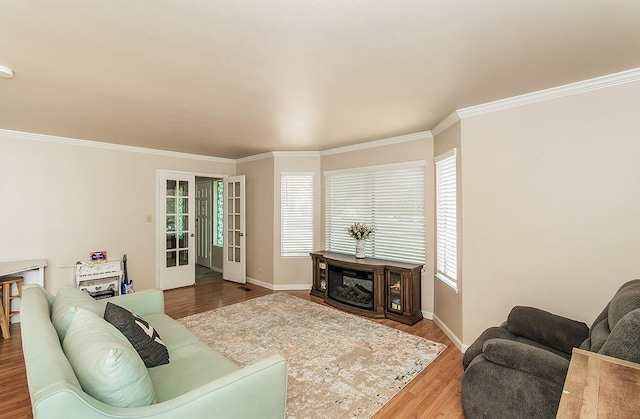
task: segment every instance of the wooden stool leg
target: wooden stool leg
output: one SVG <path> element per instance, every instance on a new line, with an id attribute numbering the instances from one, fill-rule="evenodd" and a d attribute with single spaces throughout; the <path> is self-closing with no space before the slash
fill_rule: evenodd
<path id="1" fill-rule="evenodd" d="M 10 329 L 8 319 L 9 318 L 5 315 L 5 311 L 4 307 L 0 301 L 0 326 L 2 333 L 3 338 L 9 338 L 10 336 Z M 4 293 L 3 291 L 3 295 L 4 297 Z"/>
<path id="2" fill-rule="evenodd" d="M 23 279 L 22 277 L 18 277 L 8 282 L 9 290 L 10 293 L 8 306 L 5 306 L 5 310 L 9 313 L 7 317 L 10 324 L 12 317 L 19 314 L 21 312 L 18 310 L 13 310 L 11 305 L 15 306 L 11 301 L 19 298 L 21 302 L 22 295 L 22 291 Z M 17 290 L 17 294 L 11 294 L 11 284 L 16 284 Z"/>
<path id="3" fill-rule="evenodd" d="M 7 282 L 3 283 L 3 299 L 4 315 L 7 320 L 7 322 L 10 317 L 11 293 L 11 284 L 10 282 Z"/>

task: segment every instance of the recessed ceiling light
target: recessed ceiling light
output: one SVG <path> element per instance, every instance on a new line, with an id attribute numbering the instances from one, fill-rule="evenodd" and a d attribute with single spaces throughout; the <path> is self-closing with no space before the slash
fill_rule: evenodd
<path id="1" fill-rule="evenodd" d="M 0 66 L 0 78 L 5 78 L 9 79 L 13 78 L 14 74 L 12 70 L 10 68 L 2 66 Z"/>

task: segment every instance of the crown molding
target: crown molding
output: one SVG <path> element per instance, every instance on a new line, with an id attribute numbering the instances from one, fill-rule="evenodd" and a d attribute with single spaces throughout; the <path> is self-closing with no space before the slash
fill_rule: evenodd
<path id="1" fill-rule="evenodd" d="M 276 157 L 319 157 L 321 152 L 317 151 L 274 151 L 272 152 L 275 158 Z"/>
<path id="2" fill-rule="evenodd" d="M 459 116 L 458 111 L 454 111 L 434 127 L 431 131 L 435 137 L 453 125 L 461 119 L 460 114 Z"/>
<path id="3" fill-rule="evenodd" d="M 95 141 L 56 136 L 0 129 L 0 136 L 6 136 L 22 140 L 28 140 L 87 147 L 94 148 L 137 153 L 167 157 L 206 161 L 218 163 L 235 164 L 235 160 L 217 157 L 179 152 L 148 148 L 117 144 Z"/>
<path id="4" fill-rule="evenodd" d="M 571 95 L 579 94 L 591 91 L 634 82 L 640 81 L 640 68 L 637 68 L 620 72 L 551 88 L 512 97 L 465 108 L 459 109 L 456 112 L 460 118 L 464 118 L 479 115 L 511 108 L 554 99 Z"/>
<path id="5" fill-rule="evenodd" d="M 271 151 L 263 153 L 245 157 L 239 158 L 235 160 L 236 164 L 240 164 L 264 159 L 280 157 L 319 157 L 321 152 L 315 151 Z"/>
<path id="6" fill-rule="evenodd" d="M 266 152 L 264 153 L 258 154 L 250 156 L 239 158 L 235 160 L 235 164 L 240 164 L 264 159 L 273 158 L 275 153 L 271 152 Z"/>
<path id="7" fill-rule="evenodd" d="M 353 145 L 319 151 L 320 156 L 322 156 L 362 150 L 372 148 L 405 142 L 427 139 L 433 139 L 432 131 L 424 131 L 420 132 L 378 140 Z"/>

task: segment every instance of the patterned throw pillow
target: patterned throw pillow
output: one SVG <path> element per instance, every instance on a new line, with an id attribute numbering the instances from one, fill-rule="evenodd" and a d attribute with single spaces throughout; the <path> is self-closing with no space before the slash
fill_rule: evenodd
<path id="1" fill-rule="evenodd" d="M 104 313 L 104 319 L 115 326 L 127 338 L 143 360 L 146 367 L 149 368 L 169 363 L 169 354 L 166 346 L 155 329 L 146 321 L 139 316 L 115 304 L 108 302 Z"/>

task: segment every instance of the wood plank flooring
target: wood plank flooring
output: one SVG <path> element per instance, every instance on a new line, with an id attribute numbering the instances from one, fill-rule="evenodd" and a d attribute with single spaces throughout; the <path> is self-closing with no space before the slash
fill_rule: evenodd
<path id="1" fill-rule="evenodd" d="M 462 372 L 462 355 L 443 332 L 430 320 L 422 320 L 412 327 L 386 319 L 375 321 L 415 335 L 446 344 L 448 348 L 420 374 L 401 391 L 375 415 L 373 419 L 422 418 L 465 418 L 462 409 L 460 395 Z M 177 318 L 202 312 L 273 293 L 273 291 L 250 284 L 243 285 L 217 279 L 199 285 L 165 291 L 165 311 L 170 317 Z M 11 329 L 11 339 L 0 339 L 0 418 L 32 418 L 21 343 L 19 324 L 12 324 Z M 289 294 L 323 304 L 322 300 L 311 296 L 307 291 L 288 291 Z"/>

